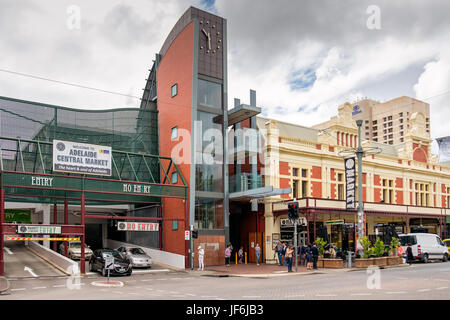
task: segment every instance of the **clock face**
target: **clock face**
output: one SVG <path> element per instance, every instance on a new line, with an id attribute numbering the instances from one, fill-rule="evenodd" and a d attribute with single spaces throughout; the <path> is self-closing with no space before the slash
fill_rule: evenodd
<path id="1" fill-rule="evenodd" d="M 221 26 L 218 26 L 216 22 L 205 19 L 200 19 L 199 25 L 200 33 L 199 38 L 200 52 L 206 54 L 211 55 L 215 55 L 221 51 L 222 47 L 222 35 L 221 30 L 222 30 Z"/>

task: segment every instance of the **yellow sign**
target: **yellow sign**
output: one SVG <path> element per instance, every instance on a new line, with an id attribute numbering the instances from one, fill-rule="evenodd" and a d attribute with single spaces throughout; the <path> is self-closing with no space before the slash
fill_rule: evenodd
<path id="1" fill-rule="evenodd" d="M 328 225 L 334 225 L 343 224 L 346 222 L 343 220 L 328 220 L 330 221 L 325 221 L 325 224 Z"/>

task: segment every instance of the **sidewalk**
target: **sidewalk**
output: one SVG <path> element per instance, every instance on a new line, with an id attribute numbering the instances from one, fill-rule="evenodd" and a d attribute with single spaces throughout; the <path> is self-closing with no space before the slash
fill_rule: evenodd
<path id="1" fill-rule="evenodd" d="M 333 274 L 345 272 L 362 271 L 366 271 L 366 268 L 354 268 L 350 269 L 346 268 L 340 269 L 319 268 L 316 270 L 307 270 L 305 266 L 298 265 L 298 270 L 296 273 L 294 264 L 292 268 L 293 272 L 288 273 L 287 266 L 281 266 L 273 264 L 260 264 L 259 266 L 253 263 L 248 264 L 232 264 L 228 267 L 224 265 L 205 267 L 204 271 L 198 271 L 197 269 L 191 270 L 185 270 L 196 275 L 206 276 L 225 277 L 229 276 L 238 277 L 249 277 L 262 278 L 284 276 L 299 275 L 322 274 Z M 404 265 L 383 267 L 385 268 L 402 267 L 409 267 L 405 263 Z"/>

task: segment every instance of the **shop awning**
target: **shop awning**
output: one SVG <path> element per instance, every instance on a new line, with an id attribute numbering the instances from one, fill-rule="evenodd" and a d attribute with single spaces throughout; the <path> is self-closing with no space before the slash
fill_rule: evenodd
<path id="1" fill-rule="evenodd" d="M 275 188 L 271 186 L 256 188 L 238 192 L 230 193 L 229 199 L 233 201 L 249 201 L 255 199 L 274 196 L 278 196 L 284 194 L 290 194 L 293 190 L 290 188 Z"/>

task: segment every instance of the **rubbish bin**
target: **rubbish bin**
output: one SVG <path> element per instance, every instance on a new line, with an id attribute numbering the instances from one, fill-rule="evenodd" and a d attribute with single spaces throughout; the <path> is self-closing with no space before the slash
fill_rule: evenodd
<path id="1" fill-rule="evenodd" d="M 352 266 L 355 262 L 356 256 L 355 258 L 355 253 L 351 251 L 348 251 L 347 254 L 347 258 L 346 256 L 347 264 L 348 268 L 352 268 Z"/>

